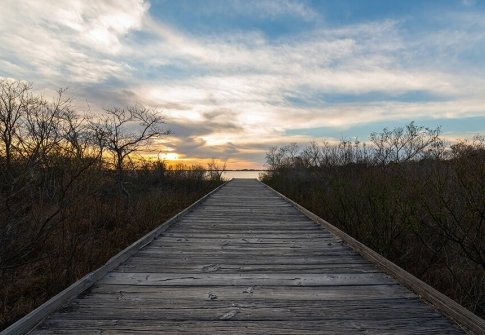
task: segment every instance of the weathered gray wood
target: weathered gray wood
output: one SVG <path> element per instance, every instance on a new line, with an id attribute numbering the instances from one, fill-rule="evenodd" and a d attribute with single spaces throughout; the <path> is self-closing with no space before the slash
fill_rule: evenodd
<path id="1" fill-rule="evenodd" d="M 315 244 L 336 243 L 334 242 L 341 243 L 342 241 L 330 235 L 329 236 L 314 238 L 308 238 L 303 241 L 289 238 L 286 239 L 282 238 L 277 239 L 273 238 L 249 237 L 236 237 L 231 239 L 221 238 L 211 238 L 191 237 L 193 238 L 185 237 L 174 237 L 164 236 L 163 240 L 154 240 L 151 245 L 164 245 L 172 243 L 178 244 L 186 242 L 189 243 L 202 243 L 223 245 L 236 244 L 277 244 L 300 245 L 304 242 L 305 245 L 315 243 Z"/>
<path id="2" fill-rule="evenodd" d="M 218 300 L 234 301 L 249 300 L 295 300 L 299 301 L 316 300 L 323 304 L 327 300 L 343 300 L 376 299 L 417 298 L 408 290 L 397 284 L 393 283 L 388 285 L 369 285 L 335 286 L 314 287 L 310 286 L 298 286 L 289 288 L 285 286 L 253 286 L 249 294 L 248 287 L 222 286 L 213 285 L 209 287 L 195 286 L 188 286 L 176 291 L 173 287 L 164 286 L 102 285 L 92 287 L 91 294 L 80 300 L 93 301 L 100 299 L 131 300 L 143 301 L 145 299 L 165 299 L 170 300 L 177 299 L 195 301 L 208 301 L 208 292 L 215 292 Z"/>
<path id="3" fill-rule="evenodd" d="M 355 320 L 291 321 L 282 320 L 274 321 L 230 321 L 222 320 L 200 321 L 181 321 L 127 320 L 62 320 L 52 319 L 42 325 L 45 329 L 38 330 L 35 334 L 101 334 L 100 329 L 104 329 L 103 334 L 167 334 L 171 335 L 190 334 L 210 335 L 215 334 L 238 335 L 244 334 L 257 335 L 267 334 L 282 335 L 311 335 L 334 334 L 344 335 L 353 334 L 409 334 L 409 329 L 414 329 L 413 334 L 427 335 L 432 334 L 441 335 L 456 334 L 456 330 L 448 327 L 448 322 L 442 318 L 422 318 L 418 319 L 410 318 L 411 319 L 385 320 Z M 373 332 L 368 332 L 369 328 Z"/>
<path id="4" fill-rule="evenodd" d="M 331 236 L 324 233 L 315 234 L 317 236 L 312 236 L 313 234 L 291 234 L 265 233 L 267 234 L 259 233 L 195 233 L 189 233 L 185 234 L 179 233 L 165 233 L 164 236 L 176 238 L 202 238 L 225 239 L 250 238 L 274 239 L 286 239 L 313 240 L 319 238 L 323 238 Z"/>
<path id="5" fill-rule="evenodd" d="M 193 273 L 209 273 L 213 272 L 222 273 L 293 273 L 302 271 L 307 274 L 331 274 L 336 272 L 341 273 L 363 273 L 380 272 L 374 266 L 366 264 L 342 264 L 306 265 L 291 264 L 291 267 L 286 264 L 266 264 L 262 265 L 258 264 L 246 265 L 224 264 L 210 264 L 204 265 L 184 264 L 162 265 L 155 263 L 138 262 L 140 263 L 129 262 L 122 265 L 117 269 L 118 272 L 137 273 L 137 272 L 148 273 L 176 273 L 180 274 Z"/>
<path id="6" fill-rule="evenodd" d="M 358 254 L 338 237 L 324 229 L 276 193 L 255 180 L 233 180 L 210 196 L 195 210 L 188 213 L 175 225 L 158 235 L 124 262 L 99 279 L 94 286 L 50 316 L 34 330 L 32 334 L 135 334 L 338 334 L 361 333 L 384 334 L 462 334 L 459 327 L 424 303 L 414 294 L 383 273 L 373 264 Z"/>
<path id="7" fill-rule="evenodd" d="M 381 273 L 331 274 L 249 274 L 220 274 L 216 273 L 200 274 L 145 273 L 132 273 L 110 272 L 98 283 L 105 284 L 167 286 L 190 286 L 194 285 L 198 286 L 211 285 L 246 286 L 258 286 L 262 285 L 285 286 L 321 286 L 330 285 L 334 286 L 355 285 L 359 284 L 363 285 L 388 284 L 392 284 L 391 280 Z"/>
<path id="8" fill-rule="evenodd" d="M 348 263 L 352 262 L 357 263 L 370 263 L 361 257 L 355 255 L 347 256 L 336 255 L 321 257 L 308 256 L 304 257 L 298 256 L 292 257 L 288 256 L 284 257 L 269 257 L 266 255 L 261 255 L 249 258 L 244 255 L 240 255 L 230 256 L 226 255 L 222 257 L 209 257 L 206 255 L 200 254 L 202 255 L 179 258 L 165 258 L 161 259 L 160 255 L 155 255 L 154 257 L 150 257 L 135 255 L 132 259 L 137 262 L 150 262 L 157 261 L 159 265 L 182 264 L 208 264 L 227 263 L 243 265 L 260 264 L 260 265 L 271 264 L 283 264 L 288 265 L 291 270 L 291 265 L 299 264 L 303 265 Z"/>
<path id="9" fill-rule="evenodd" d="M 259 257 L 263 252 L 265 257 L 266 256 L 284 257 L 297 256 L 305 257 L 306 256 L 312 256 L 316 257 L 321 256 L 323 257 L 333 255 L 353 255 L 352 251 L 343 249 L 333 250 L 313 251 L 285 250 L 268 249 L 266 250 L 246 250 L 245 255 L 247 257 Z M 210 250 L 203 250 L 199 251 L 195 250 L 155 250 L 144 250 L 139 253 L 140 256 L 155 257 L 167 256 L 174 257 L 185 257 L 198 256 L 202 251 L 207 256 L 217 258 L 227 256 L 239 256 L 243 250 L 226 250 L 222 249 L 209 251 Z"/>
<path id="10" fill-rule="evenodd" d="M 440 318 L 441 315 L 423 304 L 417 304 L 415 300 L 409 299 L 368 300 L 353 300 L 337 301 L 327 300 L 325 304 L 314 300 L 307 300 L 304 305 L 300 301 L 292 300 L 287 301 L 283 300 L 274 301 L 270 300 L 247 301 L 189 301 L 182 305 L 179 301 L 156 300 L 131 301 L 125 300 L 122 305 L 117 301 L 96 301 L 96 303 L 77 301 L 61 310 L 56 316 L 64 321 L 84 319 L 95 320 L 111 319 L 126 320 L 135 320 L 184 321 L 188 319 L 200 321 L 207 321 L 221 319 L 226 313 L 235 312 L 230 321 L 276 321 L 280 320 L 295 321 L 338 320 L 365 320 L 369 319 L 388 320 L 432 318 Z"/>

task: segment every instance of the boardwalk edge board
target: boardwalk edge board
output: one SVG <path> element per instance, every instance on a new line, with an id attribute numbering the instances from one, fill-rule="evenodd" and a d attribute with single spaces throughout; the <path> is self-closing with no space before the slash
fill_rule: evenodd
<path id="1" fill-rule="evenodd" d="M 2 331 L 0 335 L 10 335 L 25 334 L 29 332 L 49 315 L 73 299 L 93 285 L 107 274 L 151 242 L 185 215 L 203 202 L 210 196 L 231 181 L 227 181 L 210 192 L 180 212 L 163 223 L 159 226 L 130 245 L 111 258 L 101 267 L 89 273 L 23 317 Z"/>
<path id="2" fill-rule="evenodd" d="M 316 222 L 341 239 L 362 256 L 376 265 L 399 282 L 421 297 L 424 300 L 429 303 L 436 309 L 444 314 L 453 320 L 467 332 L 473 334 L 485 334 L 485 320 L 476 315 L 453 300 L 435 289 L 376 252 L 358 241 L 338 228 L 331 224 L 266 184 L 261 182 L 266 187 L 276 193 L 285 200 L 291 204 L 313 221 Z"/>

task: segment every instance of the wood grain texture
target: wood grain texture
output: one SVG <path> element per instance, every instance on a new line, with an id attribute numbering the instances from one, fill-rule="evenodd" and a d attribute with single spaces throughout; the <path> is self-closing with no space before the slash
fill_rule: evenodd
<path id="1" fill-rule="evenodd" d="M 236 179 L 228 183 L 183 217 L 175 224 L 151 238 L 150 242 L 98 279 L 94 285 L 53 313 L 33 330 L 32 334 L 291 334 L 463 334 L 461 327 L 441 314 L 353 250 L 344 240 L 325 229 L 275 192 L 255 180 Z"/>

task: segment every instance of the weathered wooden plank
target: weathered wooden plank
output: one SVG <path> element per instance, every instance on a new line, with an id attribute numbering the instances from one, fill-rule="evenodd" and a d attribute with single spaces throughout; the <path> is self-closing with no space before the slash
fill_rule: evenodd
<path id="1" fill-rule="evenodd" d="M 328 258 L 329 261 L 340 262 L 340 257 L 356 257 L 350 252 L 335 252 L 307 254 L 291 254 L 287 253 L 283 255 L 275 252 L 271 253 L 262 253 L 245 254 L 222 252 L 224 251 L 210 254 L 205 252 L 203 256 L 196 253 L 184 253 L 186 254 L 173 253 L 170 255 L 167 253 L 146 252 L 142 251 L 137 255 L 140 257 L 161 259 L 159 258 L 164 257 L 171 258 L 178 262 L 203 262 L 220 263 L 226 260 L 233 262 L 241 261 L 243 264 L 264 263 L 282 263 L 286 261 L 289 264 L 298 262 L 304 264 L 314 264 L 319 262 L 321 258 Z"/>
<path id="2" fill-rule="evenodd" d="M 118 267 L 115 271 L 122 272 L 165 273 L 207 273 L 211 272 L 224 273 L 288 273 L 293 273 L 299 271 L 309 274 L 329 274 L 337 272 L 340 273 L 362 273 L 381 272 L 373 266 L 365 264 L 341 264 L 319 265 L 290 265 L 292 266 L 277 264 L 255 265 L 208 264 L 206 265 L 180 264 L 167 266 L 154 263 L 141 262 L 139 263 L 128 263 Z"/>
<path id="3" fill-rule="evenodd" d="M 329 249 L 318 249 L 314 250 L 310 249 L 292 249 L 250 248 L 240 250 L 221 247 L 223 248 L 207 249 L 201 248 L 200 251 L 172 248 L 166 248 L 163 250 L 153 249 L 143 250 L 138 256 L 159 257 L 162 255 L 173 257 L 184 257 L 199 256 L 201 251 L 208 257 L 220 258 L 226 256 L 241 256 L 249 257 L 253 256 L 258 257 L 283 257 L 290 256 L 294 257 L 298 256 L 303 257 L 336 256 L 353 255 L 352 251 L 343 248 L 335 250 Z"/>
<path id="4" fill-rule="evenodd" d="M 371 285 L 335 286 L 322 286 L 318 287 L 304 286 L 287 287 L 283 286 L 211 286 L 210 288 L 201 286 L 184 286 L 182 290 L 167 286 L 144 286 L 99 284 L 93 287 L 90 293 L 81 299 L 115 299 L 119 300 L 128 299 L 138 300 L 149 299 L 166 299 L 171 300 L 175 299 L 190 300 L 209 300 L 208 292 L 214 292 L 219 300 L 237 301 L 242 300 L 295 300 L 299 301 L 316 300 L 322 302 L 329 300 L 385 299 L 406 298 L 417 298 L 414 294 L 399 285 L 395 284 Z"/>
<path id="5" fill-rule="evenodd" d="M 321 227 L 313 222 L 306 220 L 300 220 L 290 221 L 270 219 L 264 219 L 257 220 L 246 217 L 246 218 L 238 220 L 232 220 L 232 218 L 224 217 L 226 218 L 218 218 L 220 219 L 213 218 L 209 219 L 209 218 L 185 220 L 175 227 L 174 228 L 181 226 L 187 226 L 192 227 L 197 226 L 206 226 L 220 227 L 237 228 L 241 226 L 245 227 L 253 225 L 258 228 L 261 227 L 269 227 L 272 229 L 283 227 L 294 228 L 296 229 L 306 227 L 317 228 L 321 230 Z"/>
<path id="6" fill-rule="evenodd" d="M 164 236 L 153 241 L 150 245 L 162 245 L 186 243 L 197 243 L 233 245 L 234 244 L 285 244 L 292 245 L 304 243 L 308 245 L 326 243 L 342 243 L 333 237 L 319 237 L 314 239 L 310 238 L 304 239 L 295 239 L 287 238 L 289 239 L 280 238 L 276 239 L 270 238 L 248 237 L 241 237 L 229 239 L 225 238 L 214 239 L 214 238 L 193 237 L 189 238 Z"/>
<path id="7" fill-rule="evenodd" d="M 326 248 L 324 247 L 291 247 L 291 248 L 267 246 L 263 247 L 239 246 L 233 246 L 229 245 L 223 246 L 210 246 L 192 245 L 193 250 L 188 250 L 182 246 L 178 247 L 150 248 L 146 248 L 140 255 L 149 254 L 158 254 L 162 253 L 168 255 L 200 255 L 201 250 L 207 255 L 211 256 L 226 255 L 224 254 L 235 255 L 242 254 L 247 256 L 253 254 L 258 256 L 262 253 L 267 256 L 267 255 L 286 256 L 284 255 L 319 256 L 325 256 L 337 254 L 348 254 L 353 255 L 352 251 L 345 247 Z"/>
<path id="8" fill-rule="evenodd" d="M 179 257 L 165 258 L 161 259 L 160 255 L 151 255 L 154 257 L 143 256 L 137 255 L 132 257 L 133 261 L 153 263 L 155 260 L 159 265 L 180 264 L 222 264 L 226 263 L 242 265 L 251 265 L 258 264 L 262 265 L 279 264 L 283 264 L 287 265 L 291 268 L 292 265 L 303 264 L 309 265 L 318 264 L 337 264 L 360 263 L 370 263 L 369 261 L 365 260 L 358 256 L 354 255 L 348 256 L 349 255 L 342 256 L 340 255 L 313 257 L 290 256 L 282 257 L 261 255 L 249 258 L 243 255 L 211 257 L 201 253 L 200 255 L 188 257 Z"/>
<path id="9" fill-rule="evenodd" d="M 183 249 L 190 247 L 196 249 L 200 248 L 200 250 L 211 249 L 222 249 L 249 250 L 253 249 L 258 250 L 275 249 L 273 250 L 283 249 L 292 250 L 292 249 L 319 250 L 352 250 L 348 246 L 338 243 L 332 243 L 332 240 L 317 242 L 303 242 L 283 243 L 279 242 L 271 243 L 253 243 L 242 241 L 238 243 L 233 243 L 232 241 L 228 241 L 213 243 L 203 243 L 179 241 L 176 243 L 167 243 L 164 241 L 157 243 L 153 243 L 145 248 L 148 250 Z"/>
<path id="10" fill-rule="evenodd" d="M 270 233 L 283 233 L 290 234 L 297 233 L 309 235 L 314 233 L 318 234 L 321 232 L 321 228 L 314 226 L 298 226 L 282 225 L 278 226 L 274 224 L 261 224 L 257 223 L 241 224 L 237 224 L 233 223 L 229 224 L 219 224 L 217 223 L 205 224 L 194 223 L 189 225 L 187 224 L 181 225 L 175 228 L 172 232 L 195 233 L 199 233 L 203 232 L 208 233 L 212 232 L 225 233 L 242 233 L 250 231 L 252 232 L 265 234 Z"/>
<path id="11" fill-rule="evenodd" d="M 200 232 L 202 233 L 189 233 L 185 234 L 179 233 L 167 233 L 163 234 L 163 237 L 184 238 L 202 238 L 225 239 L 235 239 L 248 238 L 277 239 L 294 239 L 313 240 L 319 237 L 323 238 L 332 236 L 329 234 L 324 233 L 310 234 L 298 234 L 294 233 L 290 234 L 282 234 L 274 233 L 276 234 L 265 233 L 265 234 L 257 232 L 253 233 L 206 233 Z"/>
<path id="12" fill-rule="evenodd" d="M 326 301 L 324 305 L 318 301 L 310 300 L 303 303 L 294 300 L 264 301 L 251 301 L 233 302 L 213 300 L 197 301 L 169 300 L 143 301 L 124 300 L 121 305 L 119 301 L 93 301 L 93 303 L 77 301 L 64 308 L 51 317 L 66 320 L 76 319 L 81 320 L 99 320 L 115 318 L 119 320 L 139 320 L 182 321 L 191 320 L 198 321 L 221 320 L 225 315 L 231 314 L 230 321 L 276 321 L 280 320 L 295 321 L 338 320 L 393 320 L 413 318 L 417 319 L 439 317 L 441 315 L 415 299 L 369 300 Z"/>
<path id="13" fill-rule="evenodd" d="M 212 257 L 231 256 L 237 256 L 239 255 L 247 257 L 256 256 L 263 256 L 267 257 L 274 256 L 280 257 L 293 256 L 299 256 L 303 257 L 307 256 L 311 257 L 312 256 L 316 257 L 320 256 L 339 255 L 353 255 L 353 251 L 342 248 L 335 250 L 330 249 L 324 250 L 311 250 L 289 249 L 270 249 L 272 248 L 261 249 L 235 250 L 220 248 L 218 249 L 206 250 L 202 250 L 206 256 Z M 196 250 L 174 249 L 166 249 L 162 250 L 156 249 L 149 249 L 140 251 L 139 256 L 160 257 L 163 255 L 177 257 L 199 256 L 201 251 Z"/>
<path id="14" fill-rule="evenodd" d="M 319 230 L 311 229 L 276 229 L 272 232 L 271 230 L 262 228 L 258 229 L 246 229 L 242 228 L 236 229 L 218 229 L 214 227 L 197 227 L 191 228 L 179 227 L 178 229 L 174 229 L 171 233 L 178 234 L 185 234 L 189 235 L 198 234 L 202 231 L 206 234 L 220 235 L 237 234 L 245 236 L 249 236 L 256 237 L 265 234 L 267 235 L 272 234 L 276 236 L 290 236 L 301 237 L 305 238 L 314 234 L 324 237 L 329 235 L 321 234 Z"/>
<path id="15" fill-rule="evenodd" d="M 323 304 L 318 300 L 307 300 L 304 305 L 300 300 L 268 299 L 216 300 L 204 299 L 184 299 L 176 298 L 172 299 L 145 297 L 141 299 L 128 299 L 122 295 L 123 304 L 120 306 L 120 298 L 115 299 L 95 297 L 88 299 L 77 299 L 67 306 L 59 310 L 52 318 L 83 319 L 79 314 L 94 314 L 86 318 L 95 319 L 107 319 L 106 315 L 122 310 L 119 319 L 131 319 L 127 314 L 134 310 L 144 311 L 149 309 L 152 313 L 164 309 L 168 313 L 172 313 L 171 317 L 165 316 L 165 320 L 172 319 L 192 319 L 184 310 L 195 309 L 201 318 L 207 318 L 216 314 L 220 311 L 234 308 L 246 310 L 245 319 L 252 319 L 249 314 L 250 313 L 259 319 L 276 320 L 281 319 L 286 313 L 294 311 L 301 314 L 296 317 L 302 318 L 307 308 L 311 309 L 314 320 L 351 318 L 360 319 L 380 318 L 378 319 L 390 318 L 395 319 L 406 318 L 414 314 L 420 314 L 415 317 L 440 317 L 439 313 L 430 309 L 417 298 L 411 299 L 364 299 L 328 300 Z M 287 309 L 278 313 L 271 313 L 271 309 Z M 350 313 L 355 313 L 355 315 L 346 314 L 347 306 Z M 139 314 L 139 318 L 144 318 L 144 314 Z M 291 316 L 285 317 L 286 320 L 291 320 Z M 386 315 L 379 315 L 387 310 Z M 109 311 L 100 311 L 104 309 Z"/>
<path id="16" fill-rule="evenodd" d="M 265 285 L 300 286 L 327 286 L 388 284 L 393 283 L 388 277 L 381 273 L 349 274 L 341 274 L 337 273 L 333 274 L 276 274 L 272 273 L 266 274 L 244 274 L 240 273 L 232 274 L 220 274 L 214 273 L 202 274 L 198 273 L 181 275 L 169 273 L 130 273 L 110 272 L 98 283 L 103 284 L 138 285 L 167 286 L 189 286 L 193 285 L 202 286 L 218 285 L 243 286 Z"/>
<path id="17" fill-rule="evenodd" d="M 259 335 L 265 334 L 286 335 L 312 335 L 331 334 L 335 335 L 362 334 L 418 334 L 422 335 L 435 334 L 455 334 L 460 331 L 443 318 L 422 318 L 418 319 L 410 318 L 395 320 L 340 320 L 306 321 L 307 322 L 282 320 L 276 321 L 241 321 L 213 320 L 208 322 L 198 321 L 177 321 L 133 320 L 49 320 L 37 331 L 32 334 L 94 334 L 101 334 L 98 330 L 103 329 L 102 334 L 132 334 L 138 333 L 149 334 L 208 334 L 215 334 L 238 335 L 244 334 Z"/>
<path id="18" fill-rule="evenodd" d="M 203 246 L 212 247 L 222 247 L 226 246 L 237 247 L 257 247 L 261 246 L 261 248 L 270 247 L 275 247 L 275 248 L 287 246 L 289 248 L 300 247 L 304 248 L 309 247 L 313 247 L 317 248 L 322 247 L 333 247 L 333 244 L 342 242 L 335 239 L 329 238 L 324 240 L 320 239 L 315 241 L 309 240 L 300 241 L 290 240 L 282 240 L 280 239 L 276 240 L 253 238 L 245 238 L 228 240 L 224 239 L 219 240 L 209 239 L 199 239 L 195 240 L 183 239 L 173 239 L 165 238 L 160 240 L 154 241 L 150 244 L 150 247 L 178 247 L 176 246 L 193 247 Z"/>

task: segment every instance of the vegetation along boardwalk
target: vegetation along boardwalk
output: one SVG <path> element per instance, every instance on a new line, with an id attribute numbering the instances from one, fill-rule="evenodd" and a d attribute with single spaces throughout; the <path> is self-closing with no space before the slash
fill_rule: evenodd
<path id="1" fill-rule="evenodd" d="M 33 330 L 32 334 L 131 334 L 139 332 L 145 334 L 342 334 L 354 333 L 377 334 L 462 334 L 462 328 L 446 317 L 353 250 L 341 239 L 323 228 L 278 194 L 256 180 L 235 179 L 216 191 L 157 237 L 119 265 L 103 275 L 93 286 L 47 317 Z"/>

